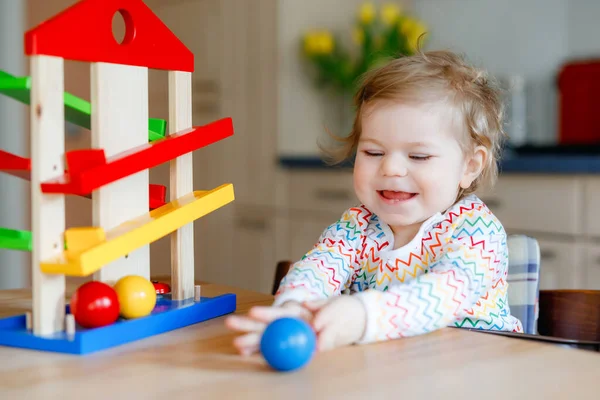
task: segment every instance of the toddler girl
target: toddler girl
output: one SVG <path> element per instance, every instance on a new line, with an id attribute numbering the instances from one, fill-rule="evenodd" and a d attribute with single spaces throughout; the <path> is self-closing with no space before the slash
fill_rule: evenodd
<path id="1" fill-rule="evenodd" d="M 396 59 L 366 74 L 355 96 L 356 114 L 352 134 L 339 140 L 340 145 L 331 152 L 334 162 L 354 157 L 354 190 L 361 204 L 346 210 L 338 221 L 327 227 L 314 247 L 293 265 L 282 281 L 272 307 L 255 307 L 245 316 L 230 316 L 226 322 L 228 328 L 247 333 L 236 338 L 233 343 L 243 355 L 258 351 L 261 333 L 269 322 L 282 316 L 297 316 L 309 321 L 317 333 L 319 350 L 324 350 L 351 344 L 375 342 L 422 334 L 449 326 L 522 332 L 521 322 L 511 315 L 507 299 L 507 235 L 501 223 L 473 192 L 485 186 L 492 186 L 497 175 L 497 162 L 504 133 L 502 127 L 502 106 L 499 95 L 484 72 L 469 65 L 458 55 L 445 51 L 433 51 Z"/>

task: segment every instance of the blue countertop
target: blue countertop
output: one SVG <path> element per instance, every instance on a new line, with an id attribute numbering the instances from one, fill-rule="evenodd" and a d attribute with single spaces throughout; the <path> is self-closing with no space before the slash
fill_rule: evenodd
<path id="1" fill-rule="evenodd" d="M 507 173 L 515 174 L 519 173 L 528 174 L 532 173 L 545 174 L 600 174 L 600 155 L 529 155 L 527 156 L 515 156 L 505 157 L 500 163 L 499 167 L 501 173 L 509 174 Z M 351 164 L 347 163 L 337 166 L 327 166 L 319 157 L 313 156 L 285 156 L 279 158 L 279 164 L 284 167 L 290 169 L 322 169 L 351 168 Z"/>

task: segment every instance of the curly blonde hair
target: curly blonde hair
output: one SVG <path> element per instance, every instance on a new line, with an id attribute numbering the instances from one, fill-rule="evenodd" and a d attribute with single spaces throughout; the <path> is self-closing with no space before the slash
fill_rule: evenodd
<path id="1" fill-rule="evenodd" d="M 420 104 L 434 102 L 442 102 L 451 107 L 463 134 L 459 140 L 463 151 L 471 151 L 477 146 L 484 146 L 488 151 L 487 161 L 480 175 L 469 188 L 459 190 L 459 198 L 471 193 L 483 187 L 492 187 L 495 183 L 498 173 L 497 163 L 500 158 L 503 140 L 506 136 L 503 127 L 504 106 L 501 97 L 501 91 L 491 77 L 484 71 L 468 64 L 462 56 L 449 51 L 429 51 L 394 59 L 384 65 L 367 72 L 362 78 L 354 99 L 356 110 L 353 127 L 349 135 L 340 137 L 333 136 L 334 146 L 321 145 L 326 161 L 331 164 L 338 164 L 354 157 L 361 133 L 361 121 L 365 108 L 380 101 L 391 101 L 409 104 Z"/>

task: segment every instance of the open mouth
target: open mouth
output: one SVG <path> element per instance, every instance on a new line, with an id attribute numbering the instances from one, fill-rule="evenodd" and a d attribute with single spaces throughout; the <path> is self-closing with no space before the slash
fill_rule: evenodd
<path id="1" fill-rule="evenodd" d="M 381 190 L 377 191 L 380 197 L 387 202 L 395 203 L 409 200 L 413 198 L 419 194 L 414 193 L 399 191 Z"/>

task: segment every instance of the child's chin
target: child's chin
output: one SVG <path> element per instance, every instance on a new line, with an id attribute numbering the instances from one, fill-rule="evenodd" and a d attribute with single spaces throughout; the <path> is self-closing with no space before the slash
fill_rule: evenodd
<path id="1" fill-rule="evenodd" d="M 387 224 L 391 226 L 398 227 L 408 226 L 413 224 L 417 221 L 413 221 L 411 218 L 396 216 L 398 215 L 383 215 L 383 221 Z"/>

